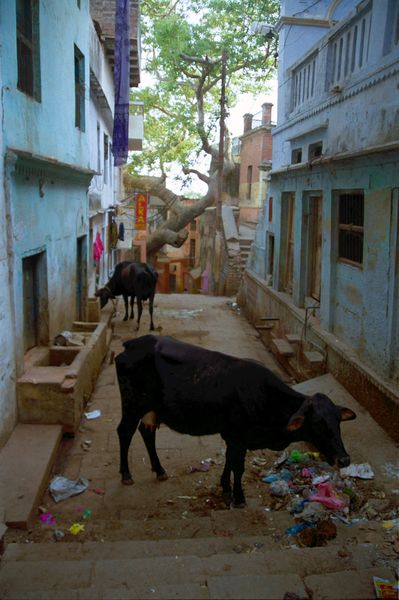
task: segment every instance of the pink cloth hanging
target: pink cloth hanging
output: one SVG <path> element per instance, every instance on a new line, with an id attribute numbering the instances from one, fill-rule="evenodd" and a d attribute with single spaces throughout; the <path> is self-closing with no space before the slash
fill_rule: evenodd
<path id="1" fill-rule="evenodd" d="M 104 246 L 99 232 L 97 232 L 96 237 L 94 244 L 93 256 L 95 261 L 99 261 L 104 250 Z"/>

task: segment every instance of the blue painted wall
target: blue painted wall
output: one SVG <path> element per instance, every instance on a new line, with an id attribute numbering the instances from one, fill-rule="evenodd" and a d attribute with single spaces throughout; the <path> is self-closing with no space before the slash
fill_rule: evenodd
<path id="1" fill-rule="evenodd" d="M 309 271 L 308 241 L 309 229 L 307 204 L 311 195 L 322 197 L 322 216 L 320 326 L 355 352 L 354 356 L 388 380 L 399 380 L 398 334 L 399 330 L 398 256 L 399 252 L 398 228 L 399 152 L 399 44 L 393 41 L 390 26 L 397 3 L 393 0 L 381 0 L 362 4 L 363 13 L 356 10 L 357 0 L 323 0 L 318 3 L 296 0 L 285 0 L 280 25 L 279 113 L 277 126 L 273 133 L 273 163 L 268 197 L 257 232 L 251 267 L 259 275 L 264 277 L 268 254 L 267 235 L 276 235 L 273 286 L 277 290 L 284 291 L 286 220 L 283 208 L 284 194 L 292 193 L 295 197 L 294 228 L 293 288 L 288 300 L 300 308 L 313 303 L 307 284 Z M 364 194 L 364 225 L 363 264 L 358 266 L 345 263 L 338 256 L 338 193 L 360 189 Z M 358 23 L 358 36 L 363 17 L 366 23 L 363 62 L 361 69 L 355 61 L 353 71 L 350 65 L 336 90 L 334 82 L 330 84 L 332 47 L 334 42 L 350 32 L 354 36 L 354 26 Z M 293 100 L 295 75 L 316 55 L 315 93 L 297 105 Z M 313 161 L 309 156 L 309 145 L 317 141 L 322 142 L 322 157 Z M 320 25 L 315 40 L 315 28 L 303 18 L 332 20 L 327 30 Z M 301 164 L 292 164 L 292 149 L 302 148 Z M 273 220 L 270 224 L 267 218 L 270 195 L 273 199 Z M 303 43 L 294 45 L 288 42 L 301 35 Z"/>

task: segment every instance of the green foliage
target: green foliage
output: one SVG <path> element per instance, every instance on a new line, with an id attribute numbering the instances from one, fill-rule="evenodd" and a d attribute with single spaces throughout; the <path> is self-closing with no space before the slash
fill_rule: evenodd
<path id="1" fill-rule="evenodd" d="M 227 69 L 226 94 L 228 109 L 235 105 L 240 95 L 247 92 L 260 93 L 267 85 L 267 79 L 274 75 L 274 46 L 270 49 L 266 40 L 251 33 L 251 25 L 256 21 L 277 22 L 279 1 L 271 0 L 141 0 L 143 68 L 151 77 L 152 84 L 132 94 L 144 102 L 145 118 L 145 147 L 143 153 L 134 155 L 129 169 L 137 173 L 154 173 L 157 168 L 167 174 L 176 162 L 189 166 L 196 165 L 202 146 L 198 131 L 197 98 L 202 96 L 204 111 L 204 132 L 212 143 L 218 139 L 217 133 L 220 105 L 221 59 L 222 51 L 227 49 Z M 184 59 L 184 55 L 195 59 L 190 61 Z"/>

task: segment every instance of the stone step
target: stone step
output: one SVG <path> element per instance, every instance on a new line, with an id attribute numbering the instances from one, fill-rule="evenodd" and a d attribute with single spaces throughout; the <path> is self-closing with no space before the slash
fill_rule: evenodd
<path id="1" fill-rule="evenodd" d="M 321 366 L 323 365 L 325 361 L 324 357 L 320 352 L 316 351 L 306 351 L 303 353 L 305 365 L 306 364 L 310 367 L 316 367 Z"/>
<path id="2" fill-rule="evenodd" d="M 294 356 L 295 353 L 293 348 L 287 340 L 283 338 L 276 338 L 271 341 L 271 350 L 278 355 L 288 357 Z"/>
<path id="3" fill-rule="evenodd" d="M 58 425 L 48 425 L 18 424 L 6 444 L 0 452 L 0 504 L 5 510 L 5 522 L 8 527 L 15 527 L 23 529 L 28 529 L 30 523 L 37 514 L 37 508 L 46 486 L 50 471 L 55 459 L 62 433 L 62 427 Z"/>
<path id="4" fill-rule="evenodd" d="M 142 598 L 145 590 L 154 596 L 156 590 L 163 589 L 158 598 L 184 597 L 164 594 L 190 586 L 185 597 L 226 598 L 282 598 L 286 592 L 295 592 L 302 598 L 309 598 L 303 585 L 311 580 L 318 591 L 317 598 L 372 598 L 372 575 L 392 579 L 393 570 L 375 562 L 377 558 L 375 548 L 355 547 L 349 551 L 339 553 L 336 547 L 301 548 L 295 547 L 261 553 L 251 551 L 222 553 L 217 551 L 201 557 L 197 552 L 197 541 L 193 539 L 190 554 L 185 554 L 182 549 L 176 554 L 166 556 L 158 555 L 131 557 L 131 545 L 97 544 L 83 549 L 80 544 L 69 544 L 70 557 L 65 559 L 65 543 L 53 544 L 51 557 L 26 560 L 7 557 L 7 550 L 0 571 L 0 586 L 3 600 L 15 598 L 44 598 L 38 593 L 52 591 L 52 598 L 62 597 L 75 598 L 96 598 L 99 590 L 129 591 L 129 595 L 116 595 L 115 598 Z M 346 574 L 350 591 L 353 592 L 353 582 L 365 575 L 364 583 L 370 585 L 369 593 L 359 596 L 343 594 L 335 595 L 340 574 Z M 209 595 L 192 595 L 194 591 L 198 594 L 202 587 Z M 327 585 L 323 585 L 320 573 L 327 579 Z M 335 578 L 336 582 L 328 595 L 327 591 Z M 312 591 L 313 586 L 306 585 L 307 591 Z M 26 552 L 32 550 L 30 544 Z"/>
<path id="5" fill-rule="evenodd" d="M 294 333 L 287 333 L 286 332 L 285 337 L 290 344 L 297 344 L 301 342 L 301 335 Z"/>

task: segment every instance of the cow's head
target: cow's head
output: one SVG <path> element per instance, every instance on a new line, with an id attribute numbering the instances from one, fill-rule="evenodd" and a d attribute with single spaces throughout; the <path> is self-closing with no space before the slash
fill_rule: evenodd
<path id="1" fill-rule="evenodd" d="M 352 410 L 334 404 L 328 397 L 323 394 L 318 393 L 313 396 L 305 399 L 299 410 L 292 416 L 287 425 L 287 430 L 291 432 L 298 432 L 301 439 L 311 442 L 325 457 L 327 461 L 330 465 L 335 465 L 341 468 L 350 465 L 350 458 L 346 451 L 342 441 L 340 430 L 340 422 L 355 419 L 356 415 Z"/>
<path id="2" fill-rule="evenodd" d="M 114 299 L 115 297 L 107 287 L 106 287 L 99 289 L 95 292 L 95 296 L 100 298 L 100 308 L 102 309 L 107 303 L 109 299 Z"/>

